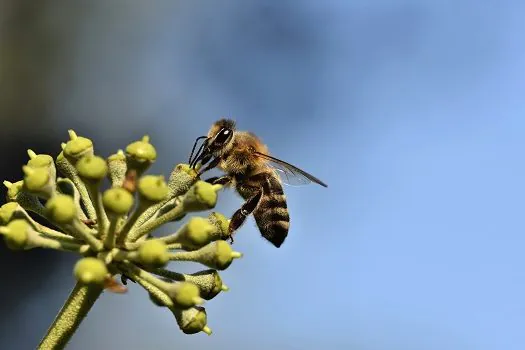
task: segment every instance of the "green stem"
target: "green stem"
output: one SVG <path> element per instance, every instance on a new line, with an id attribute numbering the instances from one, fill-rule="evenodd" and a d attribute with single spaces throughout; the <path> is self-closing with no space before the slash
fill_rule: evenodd
<path id="1" fill-rule="evenodd" d="M 112 249 L 115 245 L 115 237 L 118 226 L 119 221 L 120 223 L 121 216 L 114 216 L 110 218 L 110 223 L 109 228 L 105 237 L 104 238 L 104 246 L 108 249 Z"/>
<path id="2" fill-rule="evenodd" d="M 104 290 L 99 286 L 88 286 L 77 283 L 52 325 L 38 347 L 39 350 L 59 350 L 64 349 L 67 344 L 102 292 Z"/>
<path id="3" fill-rule="evenodd" d="M 99 184 L 92 183 L 86 182 L 85 184 L 90 198 L 94 206 L 97 221 L 98 229 L 98 233 L 99 237 L 104 235 L 109 225 L 109 220 L 104 208 L 102 201 L 102 197 L 100 193 L 98 188 Z"/>
<path id="4" fill-rule="evenodd" d="M 170 221 L 182 216 L 185 212 L 184 207 L 181 203 L 179 205 L 172 209 L 166 213 L 152 220 L 148 221 L 144 224 L 136 229 L 131 231 L 129 237 L 128 242 L 136 242 L 139 238 L 148 233 Z"/>

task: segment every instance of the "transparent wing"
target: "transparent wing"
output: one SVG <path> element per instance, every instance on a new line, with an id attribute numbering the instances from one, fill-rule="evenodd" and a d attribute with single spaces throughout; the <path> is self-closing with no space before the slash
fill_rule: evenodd
<path id="1" fill-rule="evenodd" d="M 273 168 L 280 177 L 285 184 L 293 186 L 301 186 L 309 184 L 313 182 L 318 184 L 324 187 L 327 187 L 327 185 L 312 175 L 302 170 L 291 164 L 271 156 L 258 152 L 254 152 L 257 156 L 262 158 L 266 160 L 268 165 Z"/>

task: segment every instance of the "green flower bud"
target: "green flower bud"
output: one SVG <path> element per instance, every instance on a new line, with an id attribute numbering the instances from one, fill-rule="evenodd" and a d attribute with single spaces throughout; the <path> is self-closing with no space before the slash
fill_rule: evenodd
<path id="1" fill-rule="evenodd" d="M 1 225 L 5 225 L 9 223 L 11 221 L 17 210 L 21 209 L 20 208 L 19 204 L 15 202 L 8 202 L 0 207 L 0 223 Z"/>
<path id="2" fill-rule="evenodd" d="M 63 149 L 63 155 L 69 160 L 71 164 L 75 165 L 78 160 L 84 156 L 89 155 L 93 155 L 94 150 L 92 141 L 88 138 L 82 137 L 77 136 L 73 130 L 69 130 L 70 139 L 65 145 Z"/>
<path id="3" fill-rule="evenodd" d="M 209 267 L 220 270 L 224 270 L 229 267 L 233 260 L 233 259 L 242 257 L 241 253 L 233 251 L 231 247 L 227 242 L 222 240 L 217 241 L 213 242 L 198 250 L 193 252 L 187 252 L 173 253 L 176 254 L 195 254 L 194 257 L 195 261 L 199 262 L 204 265 Z"/>
<path id="4" fill-rule="evenodd" d="M 189 166 L 188 164 L 178 164 L 172 171 L 168 180 L 168 186 L 170 189 L 170 196 L 174 197 L 182 195 L 187 192 L 192 185 L 197 181 L 197 171 Z"/>
<path id="5" fill-rule="evenodd" d="M 6 195 L 8 201 L 16 201 L 18 196 L 22 191 L 24 186 L 24 181 L 22 180 L 14 183 L 7 181 L 2 182 L 7 189 L 7 197 Z"/>
<path id="6" fill-rule="evenodd" d="M 30 159 L 26 165 L 32 168 L 44 168 L 48 170 L 49 174 L 52 179 L 56 178 L 56 169 L 53 158 L 49 155 L 43 154 L 37 154 L 31 150 L 27 150 Z"/>
<path id="7" fill-rule="evenodd" d="M 103 285 L 105 280 L 108 275 L 108 270 L 105 264 L 100 260 L 96 258 L 92 257 L 87 257 L 79 260 L 76 264 L 74 268 L 74 275 L 76 279 L 80 282 L 84 284 L 92 284 Z"/>
<path id="8" fill-rule="evenodd" d="M 168 187 L 165 181 L 163 176 L 146 175 L 140 178 L 138 184 L 138 190 L 141 197 L 145 200 L 149 202 L 156 203 L 161 201 L 167 198 L 168 192 Z"/>
<path id="9" fill-rule="evenodd" d="M 4 185 L 8 188 L 6 199 L 11 202 L 16 201 L 20 206 L 26 210 L 30 211 L 44 217 L 44 212 L 45 208 L 39 200 L 36 195 L 23 191 L 24 185 L 24 181 L 19 181 L 15 183 L 12 183 L 8 181 L 4 181 Z"/>
<path id="10" fill-rule="evenodd" d="M 151 239 L 146 241 L 139 247 L 138 252 L 138 257 L 140 262 L 145 265 L 159 267 L 165 266 L 169 261 L 169 257 L 167 245 L 163 241 L 156 239 Z"/>
<path id="11" fill-rule="evenodd" d="M 91 181 L 96 183 L 102 181 L 106 176 L 108 171 L 106 162 L 103 158 L 93 155 L 86 155 L 79 159 L 76 164 L 76 168 L 80 177 L 85 180 Z"/>
<path id="12" fill-rule="evenodd" d="M 32 168 L 28 166 L 23 166 L 23 171 L 25 175 L 24 182 L 24 187 L 30 192 L 37 193 L 48 197 L 52 195 L 54 188 L 53 184 L 52 184 L 49 172 L 46 168 Z"/>
<path id="13" fill-rule="evenodd" d="M 188 282 L 172 282 L 174 283 L 169 283 L 169 287 L 166 291 L 166 293 L 172 300 L 174 304 L 174 308 L 179 309 L 186 309 L 202 303 L 203 303 L 203 299 L 200 297 L 200 293 L 199 289 L 195 284 Z"/>
<path id="14" fill-rule="evenodd" d="M 103 193 L 102 199 L 104 207 L 108 213 L 111 213 L 115 215 L 124 215 L 128 213 L 132 207 L 134 200 L 133 195 L 123 188 L 119 187 L 114 187 L 107 190 Z"/>
<path id="15" fill-rule="evenodd" d="M 109 174 L 111 182 L 114 187 L 121 187 L 124 181 L 127 168 L 126 161 L 126 157 L 123 151 L 119 150 L 118 152 L 108 157 L 107 161 L 108 165 Z"/>
<path id="16" fill-rule="evenodd" d="M 223 214 L 216 212 L 212 212 L 208 217 L 208 221 L 215 226 L 214 236 L 212 240 L 227 240 L 230 236 L 229 229 L 229 225 L 230 221 Z"/>
<path id="17" fill-rule="evenodd" d="M 207 210 L 212 208 L 215 206 L 217 199 L 217 194 L 216 192 L 220 189 L 220 185 L 213 185 L 203 181 L 197 181 L 189 190 L 184 197 L 183 202 L 184 207 L 186 211 L 190 212 Z"/>
<path id="18" fill-rule="evenodd" d="M 175 317 L 180 328 L 183 333 L 188 334 L 195 334 L 201 332 L 201 331 L 211 336 L 212 331 L 207 325 L 207 315 L 205 309 L 202 307 L 196 306 L 185 310 L 172 310 Z"/>
<path id="19" fill-rule="evenodd" d="M 197 249 L 202 247 L 211 242 L 213 237 L 212 235 L 216 230 L 215 226 L 208 221 L 207 219 L 199 217 L 192 217 L 183 227 L 173 242 L 182 244 L 185 248 L 192 249 Z"/>
<path id="20" fill-rule="evenodd" d="M 207 300 L 210 300 L 220 293 L 222 291 L 226 291 L 230 288 L 223 284 L 222 280 L 217 270 L 210 269 L 208 270 L 200 271 L 196 273 L 183 275 L 185 280 L 185 281 L 193 283 L 199 287 L 201 297 Z"/>
<path id="21" fill-rule="evenodd" d="M 156 159 L 157 156 L 155 147 L 149 143 L 149 136 L 145 135 L 140 141 L 133 142 L 126 147 L 127 163 L 127 167 L 130 169 L 136 169 L 139 175 L 147 169 Z"/>
<path id="22" fill-rule="evenodd" d="M 73 198 L 67 195 L 62 194 L 58 194 L 47 201 L 45 206 L 47 214 L 50 220 L 54 221 L 60 224 L 66 224 L 71 223 L 76 216 L 77 212 L 75 204 Z"/>
<path id="23" fill-rule="evenodd" d="M 13 250 L 20 250 L 25 248 L 27 244 L 29 238 L 29 234 L 30 226 L 25 220 L 20 219 L 16 219 L 11 221 L 8 225 L 0 228 L 0 233 L 4 235 L 4 239 L 8 247 Z"/>
<path id="24" fill-rule="evenodd" d="M 30 158 L 30 159 L 27 164 L 28 166 L 36 168 L 41 167 L 49 167 L 53 165 L 54 165 L 54 163 L 53 159 L 50 155 L 42 154 L 37 154 L 33 151 L 29 149 L 27 152 Z"/>

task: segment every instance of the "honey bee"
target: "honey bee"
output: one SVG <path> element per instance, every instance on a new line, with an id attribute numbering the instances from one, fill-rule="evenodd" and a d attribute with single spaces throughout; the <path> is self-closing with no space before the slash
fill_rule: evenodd
<path id="1" fill-rule="evenodd" d="M 280 247 L 288 235 L 290 219 L 285 195 L 283 189 L 282 183 L 290 185 L 305 185 L 313 182 L 322 186 L 327 187 L 322 181 L 293 165 L 269 155 L 268 147 L 254 134 L 250 132 L 236 130 L 235 121 L 228 119 L 221 119 L 214 123 L 206 136 L 201 136 L 196 139 L 190 155 L 189 164 L 193 169 L 200 163 L 201 167 L 198 172 L 199 177 L 205 172 L 214 168 L 218 168 L 224 172 L 224 176 L 210 178 L 204 181 L 214 184 L 234 187 L 236 191 L 246 202 L 234 213 L 230 221 L 229 228 L 230 239 L 233 243 L 233 234 L 245 221 L 248 215 L 253 214 L 257 225 L 262 236 L 276 247 Z M 195 149 L 200 139 L 205 140 L 194 155 Z"/>

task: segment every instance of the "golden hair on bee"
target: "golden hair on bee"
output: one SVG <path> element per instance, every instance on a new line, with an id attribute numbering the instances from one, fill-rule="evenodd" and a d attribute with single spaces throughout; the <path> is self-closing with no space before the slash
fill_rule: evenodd
<path id="1" fill-rule="evenodd" d="M 257 225 L 263 237 L 277 247 L 281 246 L 288 234 L 290 220 L 282 182 L 289 184 L 305 184 L 314 182 L 322 186 L 327 187 L 322 181 L 291 164 L 270 156 L 267 147 L 258 136 L 251 132 L 236 130 L 236 125 L 234 121 L 229 119 L 221 119 L 213 123 L 206 136 L 200 136 L 195 142 L 190 157 L 190 164 L 193 168 L 200 162 L 202 167 L 199 171 L 199 176 L 206 171 L 216 167 L 225 172 L 225 176 L 209 178 L 205 181 L 212 183 L 233 186 L 237 192 L 245 201 L 242 207 L 234 213 L 230 221 L 229 231 L 231 236 L 244 222 L 247 216 L 253 213 Z M 206 139 L 193 158 L 193 156 L 198 140 Z"/>

